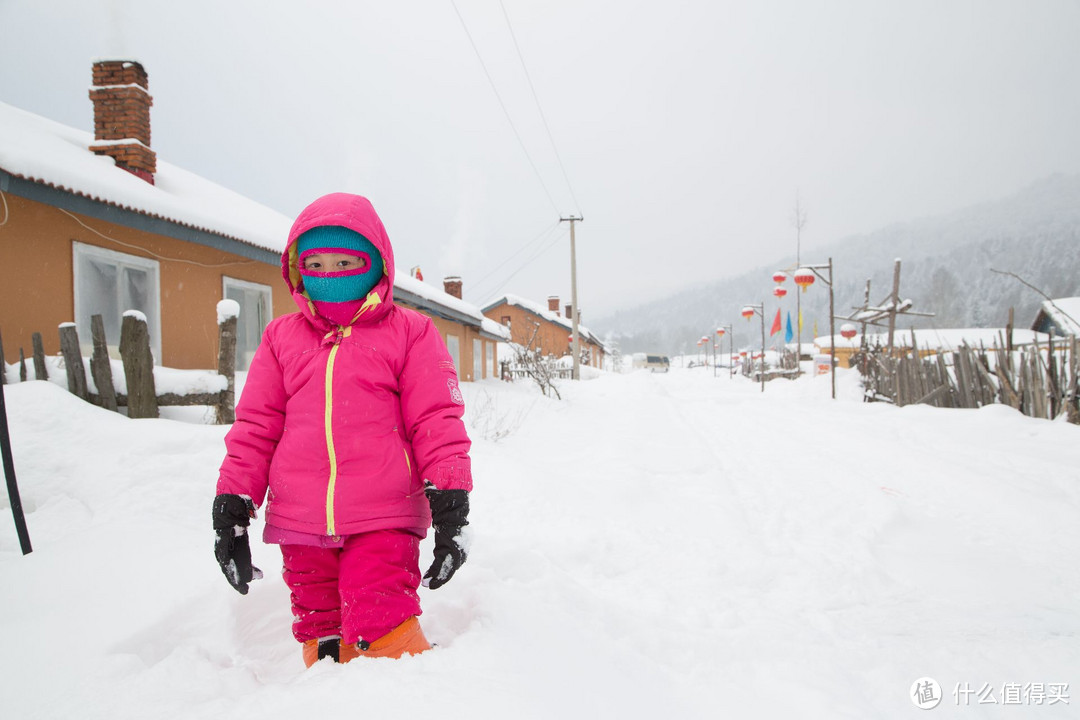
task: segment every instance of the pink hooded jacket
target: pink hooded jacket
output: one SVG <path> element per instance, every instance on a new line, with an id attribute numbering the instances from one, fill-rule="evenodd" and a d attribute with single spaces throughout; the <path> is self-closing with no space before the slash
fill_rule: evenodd
<path id="1" fill-rule="evenodd" d="M 470 444 L 462 419 L 464 408 L 455 368 L 441 337 L 429 317 L 392 304 L 394 261 L 388 235 L 367 198 L 340 193 L 324 196 L 307 207 L 294 222 L 283 258 L 283 273 L 300 312 L 276 318 L 267 327 L 251 365 L 233 426 L 225 438 L 227 453 L 220 470 L 216 492 L 249 495 L 259 507 L 266 497 L 265 519 L 268 526 L 317 535 L 338 536 L 396 527 L 425 535 L 431 517 L 423 486 L 429 482 L 439 489 L 471 489 Z M 362 234 L 381 251 L 385 273 L 368 296 L 358 317 L 349 327 L 338 327 L 316 314 L 300 283 L 295 242 L 304 231 L 323 225 L 341 225 Z"/>

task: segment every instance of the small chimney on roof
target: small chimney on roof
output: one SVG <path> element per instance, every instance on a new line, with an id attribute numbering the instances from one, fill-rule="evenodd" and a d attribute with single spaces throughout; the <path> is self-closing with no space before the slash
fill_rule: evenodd
<path id="1" fill-rule="evenodd" d="M 111 156 L 119 166 L 153 185 L 156 169 L 156 154 L 150 148 L 150 109 L 152 98 L 148 91 L 148 76 L 141 64 L 133 61 L 110 60 L 94 62 L 92 71 L 94 83 L 89 92 L 94 108 L 95 142 L 88 148 L 96 154 Z"/>
<path id="2" fill-rule="evenodd" d="M 573 306 L 570 304 L 565 304 L 565 317 L 569 319 L 573 319 Z"/>
<path id="3" fill-rule="evenodd" d="M 445 293 L 457 298 L 462 299 L 462 279 L 458 276 L 447 276 L 443 281 Z"/>
<path id="4" fill-rule="evenodd" d="M 559 314 L 559 307 L 560 301 L 558 296 L 548 296 L 548 310 L 557 314 Z"/>

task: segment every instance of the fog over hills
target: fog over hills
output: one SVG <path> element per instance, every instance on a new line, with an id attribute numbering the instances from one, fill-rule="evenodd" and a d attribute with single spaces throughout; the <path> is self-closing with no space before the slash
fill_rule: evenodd
<path id="1" fill-rule="evenodd" d="M 933 318 L 909 317 L 902 319 L 901 327 L 1004 327 L 1012 306 L 1017 327 L 1029 327 L 1043 298 L 1014 278 L 990 270 L 1013 272 L 1053 297 L 1080 296 L 1080 175 L 1057 175 L 1045 178 L 1010 197 L 969 207 L 946 215 L 897 223 L 870 233 L 852 236 L 803 254 L 802 263 L 823 264 L 833 258 L 836 315 L 846 315 L 862 304 L 867 280 L 871 281 L 870 303 L 880 303 L 891 291 L 895 259 L 902 260 L 900 296 L 913 300 L 913 310 L 936 314 Z M 773 297 L 771 276 L 776 270 L 795 267 L 795 253 L 756 270 L 687 289 L 671 297 L 588 321 L 591 330 L 618 343 L 621 352 L 650 351 L 670 354 L 695 351 L 697 340 L 720 325 L 734 325 L 736 346 L 760 343 L 760 321 L 747 322 L 739 314 L 744 304 L 765 301 L 767 332 L 777 309 L 796 317 L 795 287 L 790 280 L 785 284 L 790 293 L 782 300 Z M 812 340 L 815 322 L 821 334 L 828 334 L 828 291 L 820 280 L 800 296 L 804 320 L 803 342 Z"/>

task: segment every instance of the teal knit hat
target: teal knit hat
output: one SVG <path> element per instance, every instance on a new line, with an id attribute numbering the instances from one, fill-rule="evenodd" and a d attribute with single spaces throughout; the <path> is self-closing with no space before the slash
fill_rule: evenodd
<path id="1" fill-rule="evenodd" d="M 324 302 L 344 302 L 363 299 L 376 285 L 383 275 L 383 257 L 372 242 L 359 233 L 341 226 L 319 226 L 305 232 L 297 238 L 298 271 L 302 278 L 304 288 L 312 300 Z M 316 253 L 336 253 L 352 255 L 362 258 L 362 268 L 338 272 L 310 271 L 304 269 L 304 258 Z"/>

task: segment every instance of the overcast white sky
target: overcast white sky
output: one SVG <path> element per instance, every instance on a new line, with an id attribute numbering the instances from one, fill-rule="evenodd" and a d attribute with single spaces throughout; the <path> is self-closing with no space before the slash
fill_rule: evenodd
<path id="1" fill-rule="evenodd" d="M 574 0 L 455 0 L 514 124 L 509 123 L 450 0 L 405 2 L 248 0 L 210 1 L 0 0 L 0 101 L 91 131 L 90 64 L 94 58 L 136 59 L 148 69 L 152 97 L 152 145 L 159 157 L 231 188 L 291 216 L 324 192 L 344 190 L 369 196 L 387 225 L 401 270 L 420 264 L 429 283 L 452 273 L 464 277 L 465 299 L 481 304 L 503 291 L 543 300 L 549 295 L 570 298 L 568 227 L 557 218 L 582 212 L 577 234 L 579 296 L 585 319 L 665 296 L 683 285 L 719 279 L 794 253 L 793 208 L 797 192 L 809 216 L 802 235 L 803 253 L 845 236 L 1011 194 L 1052 172 L 1080 173 L 1080 3 L 1075 0 L 792 0 L 698 1 Z M 515 49 L 504 7 L 570 182 L 565 181 Z"/>

